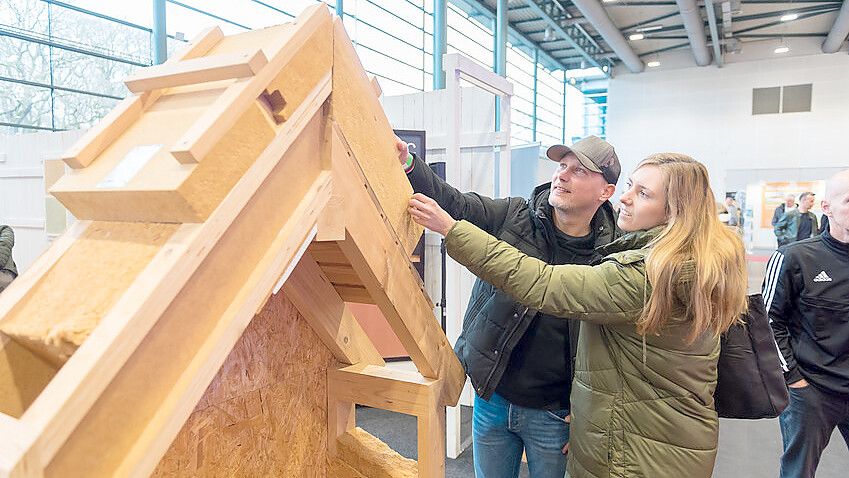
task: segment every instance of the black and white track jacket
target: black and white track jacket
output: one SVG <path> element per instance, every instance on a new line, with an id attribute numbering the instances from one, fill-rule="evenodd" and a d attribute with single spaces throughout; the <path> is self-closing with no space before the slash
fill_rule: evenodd
<path id="1" fill-rule="evenodd" d="M 780 355 L 781 363 L 788 384 L 804 379 L 825 391 L 849 396 L 849 245 L 838 241 L 825 230 L 822 235 L 783 246 L 773 254 L 767 265 L 763 289 L 763 297 Z"/>

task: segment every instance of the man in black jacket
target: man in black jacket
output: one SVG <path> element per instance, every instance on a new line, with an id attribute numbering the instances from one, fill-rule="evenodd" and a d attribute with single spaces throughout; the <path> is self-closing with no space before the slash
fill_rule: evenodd
<path id="1" fill-rule="evenodd" d="M 477 393 L 473 415 L 473 451 L 477 478 L 510 478 L 518 476 L 522 452 L 526 452 L 531 478 L 564 477 L 568 438 L 569 399 L 578 328 L 569 321 L 539 313 L 517 304 L 509 296 L 477 278 L 472 291 L 461 334 L 456 343 L 455 350 Z M 612 241 L 617 235 L 614 210 L 608 200 L 614 192 L 621 168 L 613 147 L 602 139 L 590 136 L 569 147 L 559 144 L 548 149 L 547 156 L 558 164 L 551 183 L 538 186 L 528 200 L 516 197 L 495 199 L 472 193 L 462 193 L 439 178 L 420 160 L 409 154 L 403 142 L 398 143 L 399 159 L 404 165 L 414 190 L 432 198 L 453 217 L 467 220 L 532 256 L 554 264 L 588 264 L 598 257 L 594 248 Z"/>
<path id="2" fill-rule="evenodd" d="M 790 404 L 780 417 L 784 451 L 781 461 L 781 478 L 804 478 L 814 476 L 821 455 L 836 426 L 849 447 L 849 169 L 832 177 L 827 183 L 823 211 L 829 219 L 829 229 L 821 235 L 781 247 L 772 256 L 767 266 L 763 296 L 780 353 L 781 363 L 790 392 Z"/>

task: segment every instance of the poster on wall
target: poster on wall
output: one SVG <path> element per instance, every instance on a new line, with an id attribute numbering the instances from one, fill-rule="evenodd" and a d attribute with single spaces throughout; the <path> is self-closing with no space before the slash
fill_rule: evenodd
<path id="1" fill-rule="evenodd" d="M 796 199 L 797 204 L 799 195 L 803 192 L 810 191 L 816 195 L 816 200 L 812 211 L 819 216 L 822 214 L 820 207 L 820 202 L 823 197 L 825 186 L 825 182 L 821 180 L 816 181 L 796 181 L 774 182 L 767 182 L 763 184 L 762 192 L 761 211 L 761 228 L 772 229 L 771 219 L 776 208 L 783 203 L 785 198 L 788 194 L 792 194 Z"/>

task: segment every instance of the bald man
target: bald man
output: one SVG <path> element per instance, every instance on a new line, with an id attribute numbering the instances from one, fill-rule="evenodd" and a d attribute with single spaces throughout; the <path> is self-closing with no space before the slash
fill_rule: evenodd
<path id="1" fill-rule="evenodd" d="M 828 180 L 822 206 L 830 227 L 820 235 L 781 247 L 772 256 L 768 264 L 764 283 L 763 296 L 780 354 L 781 363 L 790 392 L 790 404 L 779 417 L 784 448 L 781 460 L 781 478 L 813 478 L 822 453 L 836 426 L 849 447 L 849 169 L 835 175 Z"/>

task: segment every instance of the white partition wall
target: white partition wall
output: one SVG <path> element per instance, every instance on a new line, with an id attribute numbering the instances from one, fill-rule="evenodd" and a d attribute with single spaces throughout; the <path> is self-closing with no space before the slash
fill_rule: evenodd
<path id="1" fill-rule="evenodd" d="M 65 167 L 59 156 L 81 136 L 83 131 L 64 132 L 41 132 L 12 135 L 0 135 L 0 224 L 7 224 L 13 228 L 16 238 L 13 256 L 20 272 L 24 271 L 47 247 L 53 239 L 64 231 L 69 218 L 60 203 L 46 194 L 46 189 L 62 175 Z"/>
<path id="2" fill-rule="evenodd" d="M 426 131 L 427 162 L 446 162 L 446 181 L 463 192 L 473 191 L 489 196 L 502 197 L 510 195 L 510 99 L 513 84 L 460 54 L 445 55 L 446 89 L 436 91 L 382 98 L 384 109 L 394 128 Z M 446 295 L 445 299 L 446 334 L 453 346 L 459 336 L 475 277 L 448 257 L 446 264 Z M 471 442 L 471 437 L 461 437 L 461 407 L 450 407 L 447 411 L 447 452 L 449 457 L 456 458 Z M 440 282 L 441 268 L 439 261 L 426 260 L 426 284 L 428 292 L 435 301 L 441 298 Z M 432 233 L 425 233 L 426 257 L 435 258 L 440 257 L 440 237 Z M 459 404 L 470 406 L 474 396 L 468 381 Z M 496 97 L 500 98 L 500 125 L 495 126 Z"/>

